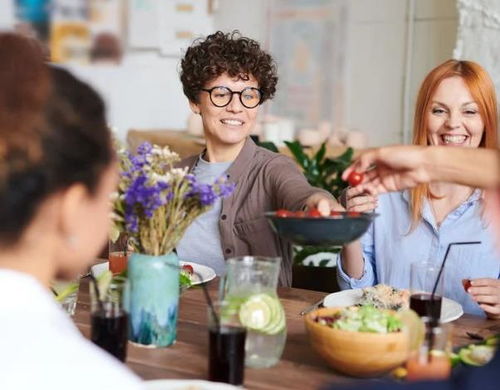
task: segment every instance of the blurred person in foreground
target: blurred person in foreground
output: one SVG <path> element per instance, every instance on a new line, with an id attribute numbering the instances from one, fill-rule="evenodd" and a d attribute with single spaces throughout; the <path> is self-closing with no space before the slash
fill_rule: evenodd
<path id="1" fill-rule="evenodd" d="M 0 353 L 0 389 L 138 389 L 141 381 L 118 361 L 84 338 L 71 320 L 56 301 L 49 286 L 53 279 L 72 279 L 88 269 L 106 240 L 109 223 L 110 205 L 109 197 L 116 187 L 117 177 L 110 136 L 106 124 L 104 103 L 93 90 L 66 71 L 45 65 L 39 47 L 32 41 L 14 34 L 0 33 Z"/>
<path id="2" fill-rule="evenodd" d="M 318 208 L 322 215 L 328 215 L 333 208 L 341 207 L 327 191 L 310 186 L 293 159 L 257 146 L 249 136 L 256 125 L 260 106 L 274 95 L 278 78 L 276 66 L 271 56 L 260 48 L 256 41 L 242 36 L 237 32 L 225 33 L 219 31 L 203 39 L 195 41 L 187 50 L 181 64 L 181 80 L 184 92 L 194 113 L 200 115 L 203 123 L 206 148 L 202 153 L 183 160 L 178 166 L 189 168 L 199 181 L 211 184 L 223 175 L 237 185 L 231 196 L 215 203 L 213 208 L 196 219 L 187 230 L 176 249 L 181 260 L 192 261 L 210 266 L 220 275 L 225 272 L 225 259 L 245 255 L 282 257 L 283 261 L 279 278 L 280 286 L 290 286 L 292 279 L 292 247 L 273 232 L 263 212 L 281 209 L 296 211 L 306 208 Z"/>
<path id="3" fill-rule="evenodd" d="M 379 215 L 360 240 L 344 246 L 338 268 L 339 284 L 342 288 L 362 288 L 381 283 L 398 288 L 409 288 L 410 266 L 412 262 L 427 261 L 439 265 L 450 242 L 471 241 L 481 241 L 480 245 L 455 248 L 449 253 L 445 275 L 444 296 L 460 303 L 466 313 L 500 319 L 500 294 L 482 294 L 487 291 L 496 291 L 500 289 L 500 255 L 495 247 L 488 217 L 484 212 L 484 192 L 476 187 L 446 182 L 419 183 L 415 188 L 374 197 L 360 192 L 358 188 L 350 188 L 347 192 L 347 211 L 369 211 L 375 208 Z M 497 103 L 494 86 L 487 72 L 478 64 L 468 61 L 448 60 L 435 68 L 426 76 L 418 93 L 415 112 L 413 143 L 417 145 L 436 145 L 462 150 L 473 148 L 497 148 Z M 481 289 L 470 289 L 466 292 L 462 286 L 462 279 L 471 279 L 471 284 Z"/>
<path id="4" fill-rule="evenodd" d="M 500 152 L 492 149 L 466 149 L 437 146 L 424 147 L 420 146 L 393 146 L 370 150 L 361 154 L 356 160 L 342 175 L 345 180 L 353 170 L 364 174 L 363 182 L 355 188 L 373 195 L 413 188 L 419 185 L 437 182 L 447 182 L 487 189 L 485 213 L 500 216 L 500 198 L 498 194 L 500 190 Z M 463 367 L 445 381 L 429 381 L 410 383 L 381 382 L 353 387 L 341 387 L 336 384 L 331 386 L 330 389 L 389 390 L 477 390 L 497 390 L 500 377 L 500 348 L 492 361 L 483 367 Z M 491 220 L 499 243 L 500 241 L 500 219 L 496 217 Z M 483 287 L 470 287 L 478 290 L 473 293 L 489 295 L 499 291 L 492 291 L 490 286 L 486 292 Z"/>

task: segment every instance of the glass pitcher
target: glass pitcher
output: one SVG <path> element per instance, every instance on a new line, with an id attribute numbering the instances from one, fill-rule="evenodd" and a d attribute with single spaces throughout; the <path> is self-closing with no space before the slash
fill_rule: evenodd
<path id="1" fill-rule="evenodd" d="M 284 309 L 277 295 L 277 285 L 281 262 L 280 258 L 245 256 L 228 259 L 226 265 L 226 276 L 221 279 L 220 292 L 221 298 L 228 302 L 230 310 L 238 312 L 241 322 L 247 329 L 247 335 L 245 347 L 245 366 L 254 368 L 269 367 L 274 365 L 279 361 L 283 351 L 286 339 L 286 321 Z"/>

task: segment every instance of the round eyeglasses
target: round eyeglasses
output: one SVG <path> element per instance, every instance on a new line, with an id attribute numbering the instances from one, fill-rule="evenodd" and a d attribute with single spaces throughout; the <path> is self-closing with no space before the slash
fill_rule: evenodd
<path id="1" fill-rule="evenodd" d="M 240 91 L 233 91 L 227 87 L 221 86 L 216 86 L 210 89 L 201 89 L 201 90 L 209 93 L 211 102 L 217 107 L 224 107 L 228 105 L 231 101 L 234 94 L 239 94 L 240 101 L 243 106 L 250 109 L 254 108 L 260 104 L 262 97 L 261 91 L 257 88 L 251 87 L 247 87 Z"/>

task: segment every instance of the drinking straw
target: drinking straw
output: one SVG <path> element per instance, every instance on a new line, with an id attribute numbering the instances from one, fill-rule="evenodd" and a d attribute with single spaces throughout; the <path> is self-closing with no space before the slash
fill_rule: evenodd
<path id="1" fill-rule="evenodd" d="M 203 290 L 205 298 L 210 309 L 211 314 L 218 330 L 220 327 L 220 321 L 218 317 L 214 306 L 211 298 L 208 292 L 207 288 L 206 283 L 201 283 L 201 286 Z M 193 270 L 193 274 L 199 278 L 199 280 L 203 280 L 203 278 L 201 274 Z M 183 268 L 176 266 L 174 266 L 169 264 L 169 266 L 176 269 L 180 271 Z"/>
<path id="2" fill-rule="evenodd" d="M 220 327 L 220 321 L 218 317 L 214 306 L 211 298 L 208 292 L 207 288 L 206 283 L 201 283 L 202 288 L 208 305 L 209 305 L 211 314 L 214 321 L 216 325 L 216 328 L 219 329 Z M 201 276 L 199 273 L 195 272 L 193 273 L 200 278 L 201 281 L 203 279 L 199 276 Z"/>
<path id="3" fill-rule="evenodd" d="M 100 312 L 104 313 L 104 305 L 101 299 L 99 292 L 97 281 L 92 272 L 90 272 L 90 276 L 94 290 L 95 295 L 98 302 L 99 310 Z"/>
<path id="4" fill-rule="evenodd" d="M 431 302 L 434 298 L 438 283 L 443 271 L 448 255 L 452 246 L 457 245 L 470 245 L 481 244 L 481 241 L 474 241 L 470 242 L 454 242 L 449 244 L 442 262 L 432 290 L 431 297 Z"/>
<path id="5" fill-rule="evenodd" d="M 430 299 L 430 302 L 433 302 L 437 287 L 447 260 L 448 255 L 452 246 L 457 245 L 472 245 L 481 244 L 481 241 L 473 241 L 469 242 L 454 242 L 449 244 L 446 251 L 433 287 Z M 430 329 L 427 333 L 429 341 L 428 358 L 432 359 L 431 351 L 433 350 L 434 338 L 433 329 L 438 325 L 439 319 L 435 317 L 436 313 L 433 309 L 430 314 L 430 324 L 429 322 Z"/>

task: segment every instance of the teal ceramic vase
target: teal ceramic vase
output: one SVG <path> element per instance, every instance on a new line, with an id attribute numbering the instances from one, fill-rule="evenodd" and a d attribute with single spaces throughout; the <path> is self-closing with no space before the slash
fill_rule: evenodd
<path id="1" fill-rule="evenodd" d="M 153 256 L 133 253 L 128 262 L 129 295 L 128 299 L 129 311 L 129 341 L 151 347 L 166 347 L 174 343 L 176 339 L 176 331 L 179 295 L 179 261 L 177 255 L 173 253 L 161 256 Z"/>

